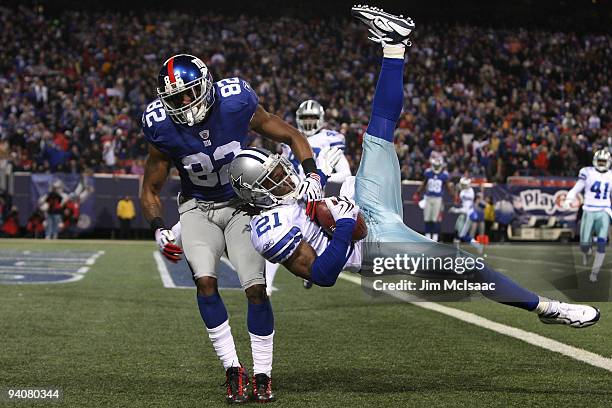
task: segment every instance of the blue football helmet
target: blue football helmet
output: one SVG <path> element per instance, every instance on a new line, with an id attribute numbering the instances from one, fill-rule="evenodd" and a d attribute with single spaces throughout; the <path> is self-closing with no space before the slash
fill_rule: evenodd
<path id="1" fill-rule="evenodd" d="M 175 123 L 191 126 L 203 120 L 214 103 L 214 94 L 212 77 L 208 69 L 202 60 L 194 56 L 186 54 L 180 54 L 171 57 L 165 61 L 159 73 L 157 93 L 167 113 Z"/>

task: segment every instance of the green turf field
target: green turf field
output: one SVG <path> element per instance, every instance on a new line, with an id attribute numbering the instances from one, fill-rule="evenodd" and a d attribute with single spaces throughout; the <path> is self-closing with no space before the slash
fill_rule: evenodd
<path id="1" fill-rule="evenodd" d="M 612 373 L 465 322 L 392 299 L 372 301 L 359 286 L 341 279 L 334 288 L 305 290 L 298 279 L 280 270 L 275 286 L 280 289 L 272 298 L 276 321 L 274 385 L 279 407 L 450 406 L 475 407 L 543 406 L 548 407 L 612 407 Z M 0 241 L 0 249 L 79 249 L 105 252 L 80 282 L 37 285 L 0 285 L 0 387 L 61 387 L 64 391 L 64 407 L 194 407 L 224 406 L 224 373 L 210 345 L 191 289 L 164 289 L 153 258 L 154 242 L 65 242 L 23 241 Z M 449 305 L 509 325 L 521 328 L 612 358 L 612 305 L 599 302 L 603 318 L 597 326 L 581 330 L 541 324 L 534 315 L 490 302 L 479 301 Z M 247 367 L 252 366 L 246 324 L 246 299 L 240 290 L 223 291 L 240 358 Z M 496 260 L 508 269 L 518 268 L 509 260 Z"/>

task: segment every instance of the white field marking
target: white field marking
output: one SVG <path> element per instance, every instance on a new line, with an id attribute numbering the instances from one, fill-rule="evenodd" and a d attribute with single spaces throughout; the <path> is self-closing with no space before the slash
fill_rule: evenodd
<path id="1" fill-rule="evenodd" d="M 86 275 L 66 272 L 67 275 L 72 275 L 72 277 L 68 279 L 57 281 L 23 281 L 25 280 L 14 281 L 2 280 L 2 284 L 15 285 L 21 285 L 44 284 L 62 284 L 66 283 L 75 282 L 80 280 Z M 15 276 L 15 274 L 8 272 L 9 273 L 0 272 L 0 277 L 11 275 Z"/>
<path id="2" fill-rule="evenodd" d="M 14 266 L 23 266 L 25 265 L 25 261 L 17 261 L 19 262 L 15 262 Z"/>
<path id="3" fill-rule="evenodd" d="M 77 273 L 84 274 L 88 272 L 89 271 L 89 267 L 84 266 L 84 267 L 79 268 L 77 271 Z"/>
<path id="4" fill-rule="evenodd" d="M 173 280 L 170 275 L 162 256 L 157 250 L 153 254 L 157 267 L 159 273 L 164 287 L 168 288 L 183 289 L 189 289 L 193 290 L 195 288 L 195 284 L 193 287 L 187 286 L 176 286 Z M 225 263 L 229 266 L 233 268 L 233 267 L 229 260 L 225 257 L 221 257 L 220 261 Z M 219 289 L 223 291 L 228 290 L 242 290 L 242 287 L 233 288 L 219 287 Z"/>
<path id="5" fill-rule="evenodd" d="M 86 265 L 92 265 L 96 262 L 97 258 L 104 254 L 106 252 L 102 250 L 100 250 L 95 253 L 86 260 Z"/>
<path id="6" fill-rule="evenodd" d="M 157 267 L 159 273 L 164 287 L 169 288 L 175 288 L 177 287 L 174 283 L 173 279 L 172 279 L 166 266 L 164 260 L 163 262 L 162 256 L 157 250 L 153 254 Z"/>
<path id="7" fill-rule="evenodd" d="M 73 273 L 77 273 L 79 269 L 75 267 L 51 267 L 29 266 L 0 266 L 0 272 L 16 273 L 17 272 L 22 273 L 26 272 L 39 273 L 43 273 L 52 274 L 57 273 L 61 274 L 66 273 L 70 274 Z"/>
<path id="8" fill-rule="evenodd" d="M 504 335 L 520 340 L 527 343 L 547 350 L 556 352 L 571 358 L 591 365 L 612 372 L 612 359 L 575 347 L 560 342 L 531 332 L 492 321 L 475 314 L 446 306 L 433 302 L 412 302 L 404 292 L 383 291 L 385 293 L 405 302 L 428 310 L 437 312 L 492 331 Z M 339 277 L 345 280 L 355 284 L 361 285 L 361 278 L 353 274 L 341 273 Z"/>
<path id="9" fill-rule="evenodd" d="M 40 257 L 20 257 L 4 256 L 0 256 L 0 261 L 16 261 L 23 264 L 28 263 L 38 263 L 42 262 L 46 264 L 53 263 L 76 263 L 78 264 L 87 263 L 90 258 L 60 258 L 50 257 L 46 258 Z"/>

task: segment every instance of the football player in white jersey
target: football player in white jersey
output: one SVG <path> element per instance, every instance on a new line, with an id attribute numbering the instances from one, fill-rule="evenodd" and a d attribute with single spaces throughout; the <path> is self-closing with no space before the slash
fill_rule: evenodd
<path id="1" fill-rule="evenodd" d="M 476 215 L 474 208 L 475 193 L 473 188 L 471 186 L 471 179 L 468 177 L 462 177 L 459 182 L 459 186 L 460 190 L 459 195 L 461 202 L 461 207 L 452 207 L 449 211 L 452 213 L 456 213 L 460 214 L 455 225 L 456 237 L 458 241 L 464 242 L 468 243 L 478 250 L 481 254 L 483 250 L 483 245 L 479 243 L 472 237 L 470 233 L 473 222 Z"/>
<path id="2" fill-rule="evenodd" d="M 408 36 L 415 26 L 411 19 L 392 15 L 379 9 L 363 6 L 353 6 L 353 15 L 368 25 L 372 40 L 382 44 L 384 56 L 373 99 L 370 121 L 363 139 L 363 153 L 357 176 L 344 182 L 340 197 L 334 200 L 326 198 L 326 204 L 335 222 L 335 228 L 329 236 L 313 219 L 317 206 L 300 202 L 294 194 L 299 178 L 287 159 L 264 149 L 248 148 L 236 155 L 230 166 L 230 181 L 238 196 L 250 205 L 255 214 L 251 221 L 251 240 L 256 250 L 271 262 L 280 263 L 295 275 L 324 287 L 333 286 L 342 270 L 356 271 L 362 267 L 362 241 L 352 242 L 352 236 L 361 206 L 368 230 L 365 241 L 379 246 L 384 243 L 403 243 L 408 252 L 416 245 L 431 244 L 442 247 L 404 225 L 400 167 L 394 144 L 394 130 L 403 106 L 403 79 L 405 46 L 409 45 Z M 595 324 L 600 318 L 599 310 L 590 306 L 570 304 L 539 297 L 483 263 L 482 268 L 472 269 L 469 278 L 488 287 L 480 292 L 489 299 L 537 313 L 542 322 L 550 324 L 564 324 L 579 328 Z M 354 200 L 346 197 L 354 184 Z M 459 251 L 467 257 L 472 255 Z"/>
<path id="3" fill-rule="evenodd" d="M 583 213 L 581 221 L 580 236 L 580 244 L 584 259 L 584 265 L 588 264 L 588 257 L 592 249 L 592 237 L 594 233 L 597 237 L 597 249 L 595 254 L 589 281 L 596 282 L 599 272 L 604 260 L 610 222 L 610 216 L 612 216 L 610 195 L 612 187 L 611 155 L 609 151 L 603 149 L 596 152 L 593 159 L 593 166 L 585 167 L 580 170 L 577 182 L 567 195 L 563 205 L 566 209 L 570 208 L 578 193 L 584 191 Z"/>
<path id="4" fill-rule="evenodd" d="M 321 163 L 321 154 L 333 148 L 336 148 L 345 151 L 345 135 L 336 131 L 325 128 L 325 112 L 323 106 L 315 100 L 310 99 L 301 103 L 296 112 L 296 123 L 298 130 L 308 137 L 308 141 L 312 148 L 314 156 L 318 163 Z M 344 154 L 339 155 L 336 151 L 334 155 L 338 160 L 327 180 L 328 183 L 343 183 L 351 174 L 350 166 Z M 266 267 L 265 271 L 266 275 L 267 289 L 268 296 L 271 296 L 275 288 L 273 284 L 279 264 L 277 264 L 266 261 Z M 300 179 L 304 179 L 304 173 L 289 146 L 285 144 L 280 144 L 282 154 L 287 157 L 294 167 L 299 175 Z M 312 287 L 312 282 L 304 280 L 304 288 L 309 289 Z"/>

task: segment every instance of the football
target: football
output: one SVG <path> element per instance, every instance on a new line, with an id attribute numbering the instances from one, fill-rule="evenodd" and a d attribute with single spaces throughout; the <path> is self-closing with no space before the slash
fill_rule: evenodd
<path id="1" fill-rule="evenodd" d="M 330 235 L 332 235 L 335 228 L 335 221 L 324 200 L 316 201 L 315 214 L 315 221 Z M 363 239 L 367 236 L 368 230 L 364 217 L 360 211 L 357 218 L 355 227 L 352 236 L 352 241 L 355 242 Z"/>

